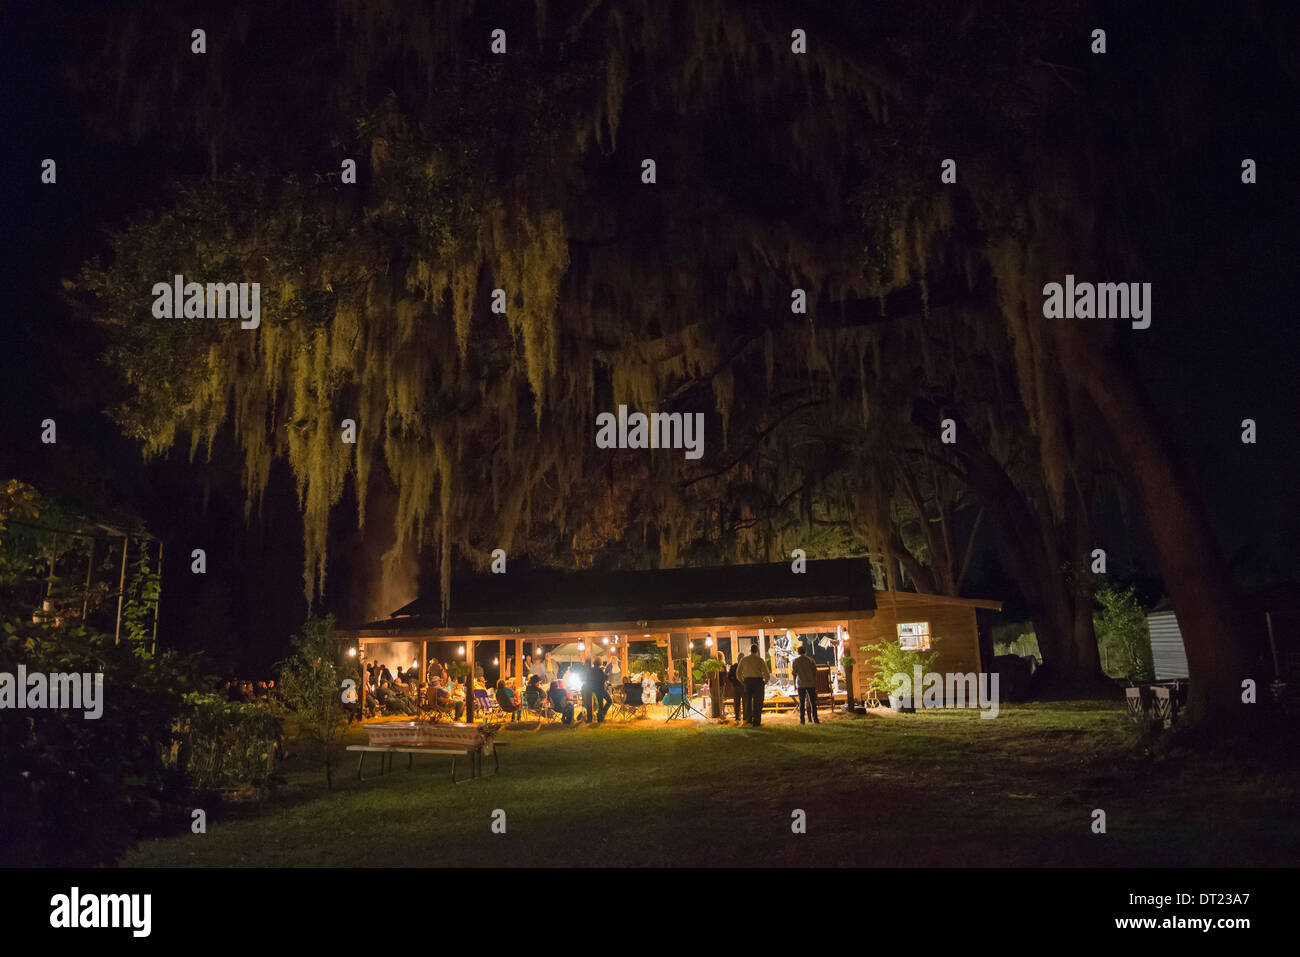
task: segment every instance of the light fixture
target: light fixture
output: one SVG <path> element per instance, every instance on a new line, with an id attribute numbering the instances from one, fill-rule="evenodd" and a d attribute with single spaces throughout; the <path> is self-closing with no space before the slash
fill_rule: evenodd
<path id="1" fill-rule="evenodd" d="M 644 638 L 649 638 L 652 636 L 648 633 L 643 635 Z"/>
<path id="2" fill-rule="evenodd" d="M 578 644 L 578 650 L 581 651 L 585 651 L 585 643 L 581 641 Z"/>
<path id="3" fill-rule="evenodd" d="M 602 643 L 606 645 L 607 645 L 611 642 L 610 641 L 608 637 L 604 637 L 603 639 L 602 637 Z"/>
<path id="4" fill-rule="evenodd" d="M 499 664 L 499 661 L 497 657 L 494 657 L 493 662 L 494 666 Z"/>
<path id="5" fill-rule="evenodd" d="M 705 641 L 705 645 L 709 647 L 713 647 L 713 640 L 711 636 L 707 636 Z"/>
<path id="6" fill-rule="evenodd" d="M 357 648 L 348 648 L 348 656 L 354 658 L 357 654 Z"/>
<path id="7" fill-rule="evenodd" d="M 458 649 L 458 654 L 462 656 L 464 656 L 465 652 L 465 650 L 464 646 L 460 646 Z"/>

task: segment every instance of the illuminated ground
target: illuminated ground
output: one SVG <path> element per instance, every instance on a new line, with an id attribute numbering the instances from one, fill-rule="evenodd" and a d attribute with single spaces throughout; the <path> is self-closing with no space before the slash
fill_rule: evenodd
<path id="1" fill-rule="evenodd" d="M 660 722 L 505 732 L 501 775 L 453 787 L 444 758 L 418 757 L 411 772 L 398 757 L 392 775 L 357 784 L 354 758 L 341 756 L 334 793 L 323 792 L 323 776 L 301 754 L 285 764 L 289 783 L 262 808 L 209 809 L 208 834 L 192 836 L 178 821 L 177 836 L 146 841 L 127 857 L 127 865 L 274 866 L 717 865 L 1036 865 L 1063 866 L 1293 865 L 1300 856 L 1300 824 L 1294 811 L 1300 775 L 1294 764 L 1281 769 L 1275 756 L 1210 759 L 1176 748 L 1142 759 L 1118 707 L 1107 701 L 1005 707 L 997 720 L 980 720 L 976 711 L 899 716 L 884 712 L 801 727 L 791 716 L 768 722 L 760 729 Z M 1091 833 L 1094 808 L 1106 811 L 1107 834 Z M 791 833 L 792 811 L 806 811 L 807 834 Z M 506 834 L 491 833 L 492 814 L 505 810 Z"/>

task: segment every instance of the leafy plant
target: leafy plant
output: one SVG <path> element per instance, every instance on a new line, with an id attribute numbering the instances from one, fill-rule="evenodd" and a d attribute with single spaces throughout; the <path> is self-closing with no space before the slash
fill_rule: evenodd
<path id="1" fill-rule="evenodd" d="M 910 679 L 918 665 L 923 674 L 929 671 L 936 656 L 936 652 L 924 653 L 918 650 L 905 649 L 896 641 L 885 640 L 872 645 L 860 647 L 866 654 L 866 665 L 870 670 L 870 688 L 883 696 L 888 696 L 894 689 L 893 677 L 897 674 L 906 674 Z M 918 698 L 920 689 L 913 688 L 913 699 Z"/>
<path id="2" fill-rule="evenodd" d="M 293 639 L 291 656 L 279 664 L 282 697 L 287 709 L 295 713 L 299 724 L 299 733 L 313 739 L 320 745 L 325 771 L 327 789 L 332 788 L 332 770 L 330 758 L 330 748 L 342 732 L 346 715 L 343 699 L 343 679 L 350 676 L 351 668 L 342 668 L 338 663 L 338 645 L 334 632 L 334 617 L 330 616 L 308 618 L 299 634 Z"/>
<path id="3" fill-rule="evenodd" d="M 1105 586 L 1097 590 L 1095 597 L 1102 606 L 1102 610 L 1095 620 L 1099 640 L 1116 658 L 1123 675 L 1134 685 L 1148 682 L 1154 679 L 1154 667 L 1151 652 L 1149 631 L 1145 616 L 1132 588 L 1123 591 Z"/>
<path id="4" fill-rule="evenodd" d="M 199 791 L 222 787 L 265 787 L 272 779 L 275 751 L 281 735 L 281 723 L 266 705 L 258 703 L 230 702 L 216 695 L 193 693 L 185 696 L 186 714 L 180 723 L 176 753 L 177 766 L 188 786 Z"/>
<path id="5" fill-rule="evenodd" d="M 655 651 L 634 656 L 629 659 L 629 668 L 632 673 L 649 672 L 655 675 L 657 679 L 662 679 L 667 667 L 667 660 L 666 653 L 659 651 Z"/>

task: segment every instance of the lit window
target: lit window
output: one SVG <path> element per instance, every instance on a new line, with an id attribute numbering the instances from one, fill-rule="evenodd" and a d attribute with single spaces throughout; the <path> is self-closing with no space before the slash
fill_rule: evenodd
<path id="1" fill-rule="evenodd" d="M 900 647 L 906 650 L 929 650 L 931 646 L 930 623 L 926 622 L 907 622 L 898 624 L 898 636 Z"/>

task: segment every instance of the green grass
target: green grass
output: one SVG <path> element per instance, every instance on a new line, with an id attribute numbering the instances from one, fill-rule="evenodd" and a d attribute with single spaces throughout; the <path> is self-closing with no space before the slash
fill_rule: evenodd
<path id="1" fill-rule="evenodd" d="M 1210 757 L 1173 748 L 1154 758 L 1136 748 L 1121 709 L 1110 701 L 1004 706 L 996 720 L 981 720 L 975 710 L 840 718 L 802 727 L 787 716 L 758 728 L 653 723 L 503 732 L 502 773 L 468 783 L 451 785 L 448 759 L 417 755 L 413 771 L 396 755 L 392 775 L 356 782 L 354 756 L 339 754 L 334 791 L 325 792 L 321 770 L 303 752 L 286 763 L 287 784 L 261 806 L 208 807 L 208 833 L 190 835 L 187 817 L 176 835 L 144 841 L 126 859 L 129 866 L 851 865 L 864 866 L 1016 866 L 1291 865 L 1300 857 L 1300 826 L 1294 812 L 1299 771 L 1245 758 Z M 1090 832 L 1094 808 L 1107 812 L 1107 834 Z M 791 833 L 792 810 L 806 811 L 807 834 Z M 491 833 L 492 813 L 505 810 L 506 834 Z M 355 729 L 344 744 L 365 740 Z M 379 769 L 372 755 L 366 774 Z"/>

